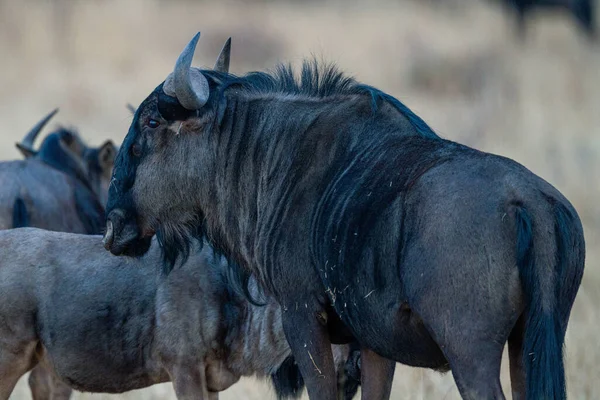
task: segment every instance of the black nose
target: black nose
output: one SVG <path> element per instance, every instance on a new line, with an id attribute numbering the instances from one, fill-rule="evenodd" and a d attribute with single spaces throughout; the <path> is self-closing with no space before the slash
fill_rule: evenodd
<path id="1" fill-rule="evenodd" d="M 122 209 L 113 209 L 108 215 L 107 219 L 106 232 L 103 238 L 103 242 L 105 249 L 109 251 L 114 255 L 120 256 L 120 255 L 137 257 L 143 255 L 149 250 L 151 243 L 151 236 L 143 238 L 140 234 L 138 225 L 136 219 L 132 213 L 128 213 Z"/>
<path id="2" fill-rule="evenodd" d="M 137 237 L 137 226 L 131 221 L 127 221 L 126 214 L 122 209 L 114 209 L 108 214 L 107 219 L 106 232 L 103 238 L 103 242 L 105 249 L 116 255 L 121 255 L 129 243 Z"/>

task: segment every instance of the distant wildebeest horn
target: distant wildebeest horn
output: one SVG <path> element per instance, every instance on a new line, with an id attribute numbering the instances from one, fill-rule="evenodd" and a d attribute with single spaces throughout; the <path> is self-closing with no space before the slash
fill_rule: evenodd
<path id="1" fill-rule="evenodd" d="M 34 142 L 38 135 L 43 129 L 50 120 L 60 109 L 56 108 L 41 120 L 29 131 L 21 142 L 15 144 L 24 157 L 28 158 L 36 154 L 36 152 L 34 149 Z"/>
<path id="2" fill-rule="evenodd" d="M 132 104 L 128 103 L 126 105 L 127 108 L 131 113 L 133 116 L 136 112 L 136 106 L 135 108 Z"/>
<path id="3" fill-rule="evenodd" d="M 200 37 L 200 32 L 198 32 L 185 48 L 177 60 L 174 71 L 168 76 L 163 85 L 163 90 L 168 96 L 176 97 L 181 105 L 188 110 L 197 110 L 203 107 L 208 100 L 209 94 L 209 85 L 207 80 L 199 69 L 195 68 L 191 68 L 192 61 L 197 43 Z"/>
<path id="4" fill-rule="evenodd" d="M 227 73 L 229 72 L 230 59 L 231 45 L 231 37 L 229 37 L 225 43 L 221 51 L 213 68 L 213 70 L 220 72 Z"/>

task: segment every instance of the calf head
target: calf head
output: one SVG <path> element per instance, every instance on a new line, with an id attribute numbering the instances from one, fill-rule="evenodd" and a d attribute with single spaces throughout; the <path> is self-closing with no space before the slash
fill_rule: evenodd
<path id="1" fill-rule="evenodd" d="M 59 110 L 55 109 L 47 115 L 34 126 L 16 146 L 26 159 L 37 159 L 52 167 L 57 169 L 78 180 L 92 191 L 102 205 L 106 204 L 111 176 L 115 158 L 118 150 L 112 141 L 108 140 L 98 147 L 88 147 L 74 129 L 59 128 L 45 137 L 37 151 L 34 146 L 37 137 L 50 120 Z"/>

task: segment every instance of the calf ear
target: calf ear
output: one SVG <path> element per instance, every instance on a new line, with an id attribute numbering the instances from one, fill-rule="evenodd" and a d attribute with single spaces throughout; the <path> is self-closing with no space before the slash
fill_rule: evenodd
<path id="1" fill-rule="evenodd" d="M 113 167 L 117 152 L 117 148 L 111 140 L 108 140 L 100 146 L 98 153 L 98 161 L 103 171 L 107 172 L 111 172 Z"/>

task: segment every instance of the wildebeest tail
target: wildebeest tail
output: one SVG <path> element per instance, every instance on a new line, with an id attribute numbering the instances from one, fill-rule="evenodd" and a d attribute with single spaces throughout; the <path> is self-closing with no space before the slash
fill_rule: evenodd
<path id="1" fill-rule="evenodd" d="M 525 366 L 527 399 L 566 399 L 566 388 L 563 355 L 563 345 L 568 317 L 583 274 L 583 236 L 578 219 L 562 204 L 550 199 L 554 215 L 555 251 L 555 266 L 551 275 L 545 275 L 548 268 L 541 268 L 537 252 L 541 255 L 545 243 L 534 240 L 534 222 L 529 212 L 521 205 L 516 206 L 517 238 L 517 262 L 526 302 L 526 322 L 523 349 L 523 361 Z"/>
<path id="2" fill-rule="evenodd" d="M 278 399 L 297 399 L 301 397 L 305 384 L 302 376 L 293 356 L 289 356 L 281 365 L 276 372 L 271 375 L 271 380 Z"/>
<path id="3" fill-rule="evenodd" d="M 12 227 L 15 228 L 25 227 L 29 226 L 29 217 L 26 206 L 24 201 L 21 197 L 17 197 L 13 205 L 12 223 Z"/>
<path id="4" fill-rule="evenodd" d="M 338 399 L 345 400 L 353 400 L 361 384 L 360 353 L 360 347 L 357 342 L 351 342 L 349 345 L 349 352 L 348 357 L 343 365 L 338 372 Z"/>

